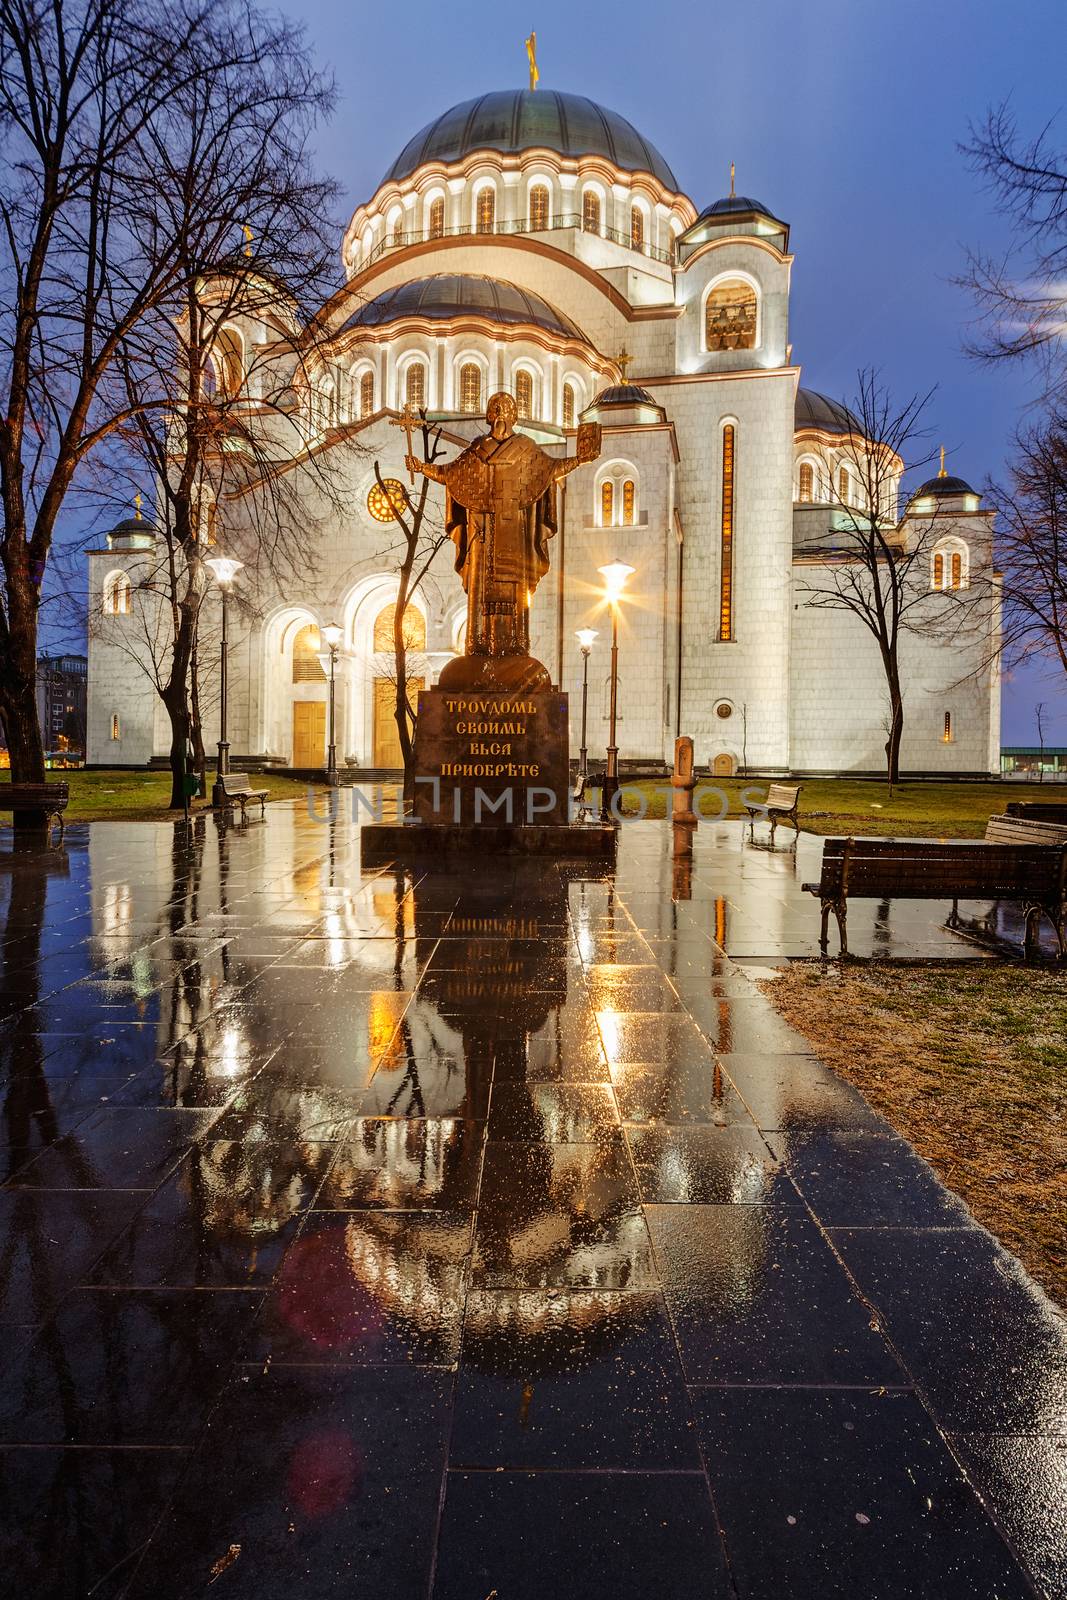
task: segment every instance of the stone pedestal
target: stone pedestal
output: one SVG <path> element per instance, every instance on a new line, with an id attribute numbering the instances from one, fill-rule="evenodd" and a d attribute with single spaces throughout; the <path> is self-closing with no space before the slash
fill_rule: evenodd
<path id="1" fill-rule="evenodd" d="M 414 747 L 414 814 L 402 823 L 369 825 L 362 830 L 362 856 L 367 865 L 406 856 L 447 856 L 461 854 L 572 857 L 605 861 L 615 859 L 615 827 L 570 822 L 568 703 L 566 694 L 544 688 L 524 691 L 439 686 L 420 692 Z"/>

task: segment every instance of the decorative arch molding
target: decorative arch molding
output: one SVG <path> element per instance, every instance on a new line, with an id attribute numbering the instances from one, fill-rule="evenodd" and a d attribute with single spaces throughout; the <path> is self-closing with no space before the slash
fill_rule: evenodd
<path id="1" fill-rule="evenodd" d="M 339 620 L 343 629 L 344 671 L 346 692 L 339 720 L 339 739 L 345 744 L 341 754 L 354 753 L 359 761 L 368 764 L 373 760 L 375 678 L 382 674 L 377 670 L 382 653 L 375 650 L 375 625 L 384 609 L 397 604 L 399 585 L 395 573 L 377 572 L 365 576 L 354 584 L 341 602 Z M 429 636 L 430 618 L 426 597 L 421 588 L 408 600 L 408 605 L 418 611 Z"/>
<path id="2" fill-rule="evenodd" d="M 759 351 L 763 345 L 764 322 L 763 305 L 764 289 L 758 278 L 746 270 L 731 267 L 713 276 L 704 287 L 700 300 L 700 341 L 702 350 L 709 354 L 723 353 L 712 349 L 707 342 L 707 322 L 709 301 L 717 292 L 736 284 L 748 288 L 754 294 L 756 310 L 753 343 L 737 346 L 737 350 L 747 353 Z"/>
<path id="3" fill-rule="evenodd" d="M 640 517 L 640 474 L 634 463 L 622 458 L 614 458 L 599 465 L 594 480 L 594 495 L 593 516 L 595 525 L 601 527 L 629 527 L 637 525 Z"/>

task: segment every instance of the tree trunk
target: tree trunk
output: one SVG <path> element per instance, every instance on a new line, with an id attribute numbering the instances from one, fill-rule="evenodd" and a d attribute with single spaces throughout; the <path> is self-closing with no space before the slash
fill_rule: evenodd
<path id="1" fill-rule="evenodd" d="M 45 783 L 44 747 L 38 716 L 36 693 L 36 660 L 37 626 L 36 593 L 31 598 L 20 591 L 29 578 L 9 570 L 7 585 L 9 610 L 3 678 L 4 698 L 0 707 L 9 754 L 12 783 Z M 45 820 L 41 812 L 15 812 L 13 818 L 14 829 L 39 829 Z"/>
<path id="2" fill-rule="evenodd" d="M 890 703 L 890 724 L 888 736 L 885 746 L 887 767 L 887 779 L 891 796 L 895 784 L 899 783 L 899 761 L 904 721 L 903 699 L 901 693 L 898 668 L 895 659 L 891 657 L 886 661 L 886 672 Z"/>
<path id="3" fill-rule="evenodd" d="M 170 809 L 182 809 L 185 802 L 185 787 L 186 757 L 189 735 L 189 715 L 182 686 L 175 683 L 173 677 L 163 691 L 162 698 L 169 717 L 171 729 L 170 764 L 172 783 Z"/>
<path id="4" fill-rule="evenodd" d="M 207 764 L 203 733 L 203 725 L 200 706 L 199 683 L 199 665 L 198 652 L 194 649 L 190 666 L 190 736 L 193 748 L 193 761 L 203 794 L 207 794 L 207 785 L 206 778 Z"/>

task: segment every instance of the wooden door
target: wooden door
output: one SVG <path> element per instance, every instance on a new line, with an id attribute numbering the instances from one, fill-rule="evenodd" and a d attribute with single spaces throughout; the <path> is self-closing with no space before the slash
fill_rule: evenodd
<path id="1" fill-rule="evenodd" d="M 389 678 L 375 678 L 374 683 L 374 718 L 373 767 L 387 769 L 401 769 L 404 763 L 395 718 L 395 683 Z M 408 695 L 410 703 L 417 709 L 417 697 L 420 690 L 426 686 L 422 676 L 408 679 Z"/>
<path id="2" fill-rule="evenodd" d="M 735 764 L 734 759 L 730 754 L 720 753 L 714 757 L 712 768 L 712 775 L 726 777 L 733 776 L 735 771 Z"/>
<path id="3" fill-rule="evenodd" d="M 294 701 L 293 708 L 293 743 L 292 766 L 297 769 L 319 768 L 325 764 L 325 751 L 327 707 L 325 701 Z"/>

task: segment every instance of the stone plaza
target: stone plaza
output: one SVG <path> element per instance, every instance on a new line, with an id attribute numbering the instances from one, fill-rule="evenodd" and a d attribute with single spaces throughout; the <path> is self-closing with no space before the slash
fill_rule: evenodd
<path id="1" fill-rule="evenodd" d="M 266 821 L 70 825 L 64 844 L 4 853 L 0 1071 L 6 1121 L 0 1213 L 0 1531 L 3 1593 L 31 1600 L 364 1595 L 379 1600 L 646 1600 L 1062 1596 L 1067 1579 L 1063 1506 L 1067 1338 L 1062 1317 L 902 1139 L 782 1021 L 756 981 L 786 957 L 817 954 L 818 909 L 799 889 L 820 844 L 704 822 L 688 857 L 674 855 L 667 824 L 623 824 L 616 867 L 498 861 L 490 871 L 360 866 L 359 824 L 301 801 L 269 805 Z M 849 934 L 858 955 L 982 959 L 943 926 L 943 907 L 857 904 Z"/>

